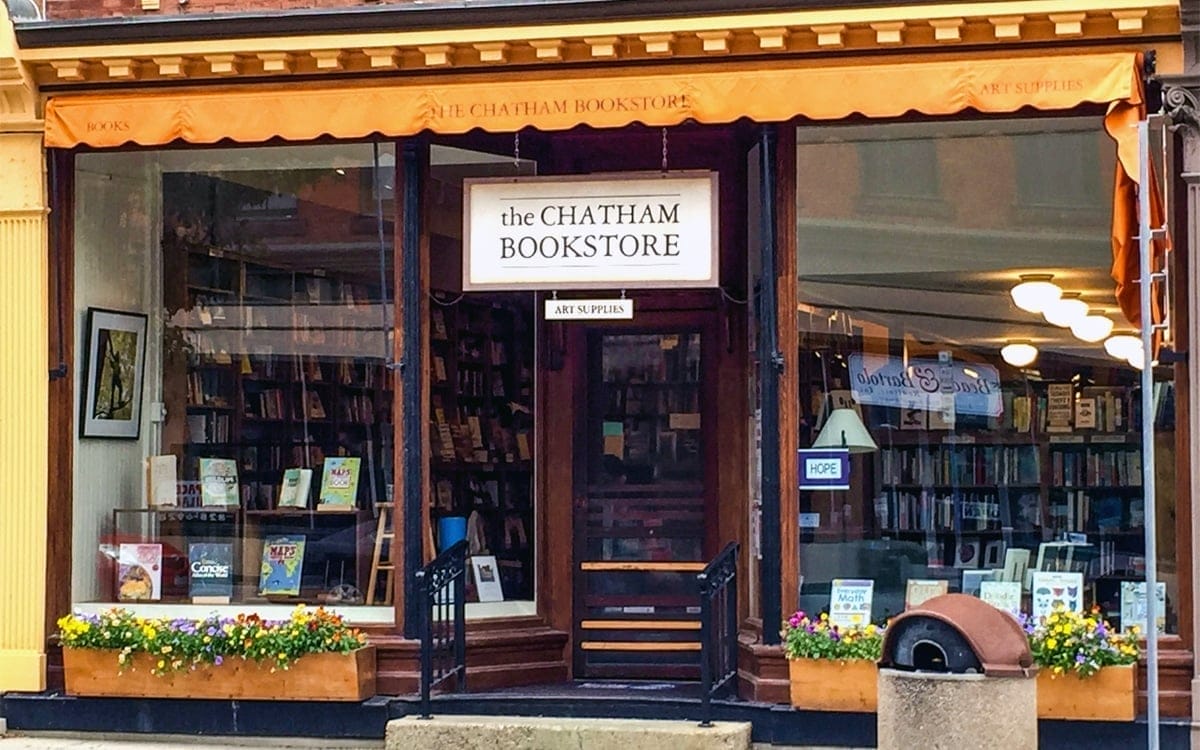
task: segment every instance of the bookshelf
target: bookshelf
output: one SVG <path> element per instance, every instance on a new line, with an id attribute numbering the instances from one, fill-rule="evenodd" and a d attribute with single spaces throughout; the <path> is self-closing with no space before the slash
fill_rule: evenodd
<path id="1" fill-rule="evenodd" d="M 199 458 L 225 458 L 237 461 L 240 505 L 230 511 L 239 514 L 240 574 L 253 579 L 263 537 L 289 531 L 310 537 L 304 570 L 305 598 L 319 600 L 322 590 L 344 584 L 365 592 L 368 540 L 376 504 L 388 501 L 393 473 L 392 416 L 394 396 L 391 373 L 385 368 L 386 337 L 379 289 L 349 271 L 303 267 L 293 258 L 250 247 L 222 248 L 196 237 L 164 236 L 164 300 L 168 315 L 164 346 L 164 449 L 179 456 L 179 478 L 183 484 L 198 482 Z M 362 458 L 355 503 L 346 513 L 315 512 L 325 457 L 354 456 Z M 312 490 L 306 508 L 277 508 L 283 471 L 294 466 L 313 469 Z"/>
<path id="2" fill-rule="evenodd" d="M 533 599 L 534 576 L 533 559 L 533 410 L 534 406 L 533 311 L 531 300 L 513 295 L 469 299 L 435 292 L 430 314 L 430 475 L 431 519 L 435 534 L 443 517 L 462 517 L 477 533 L 470 540 L 475 551 L 496 556 L 505 599 Z"/>

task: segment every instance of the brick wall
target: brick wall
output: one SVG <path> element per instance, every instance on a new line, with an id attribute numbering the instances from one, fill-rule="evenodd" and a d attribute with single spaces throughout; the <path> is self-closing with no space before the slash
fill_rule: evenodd
<path id="1" fill-rule="evenodd" d="M 142 10 L 141 0 L 43 0 L 47 20 L 62 20 L 113 17 L 136 17 L 186 14 L 193 15 L 203 14 L 346 7 L 378 4 L 367 0 L 187 0 L 183 4 L 178 0 L 158 0 L 161 9 L 152 11 Z"/>

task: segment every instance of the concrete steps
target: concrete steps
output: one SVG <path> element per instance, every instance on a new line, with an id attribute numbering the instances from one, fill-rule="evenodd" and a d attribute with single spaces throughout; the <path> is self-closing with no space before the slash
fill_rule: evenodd
<path id="1" fill-rule="evenodd" d="M 588 719 L 541 717 L 502 717 L 441 715 L 428 720 L 410 717 L 388 721 L 385 744 L 387 750 L 565 750 L 633 750 L 637 748 L 658 748 L 673 750 L 750 750 L 751 724 L 723 722 L 706 729 L 695 722 L 621 719 Z"/>

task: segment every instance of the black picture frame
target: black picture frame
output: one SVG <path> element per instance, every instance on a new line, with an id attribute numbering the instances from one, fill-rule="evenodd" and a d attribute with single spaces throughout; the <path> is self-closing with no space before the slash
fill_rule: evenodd
<path id="1" fill-rule="evenodd" d="M 87 311 L 84 341 L 84 365 L 81 378 L 79 434 L 81 438 L 95 438 L 136 440 L 140 438 L 145 371 L 146 339 L 148 328 L 147 314 L 90 307 Z"/>

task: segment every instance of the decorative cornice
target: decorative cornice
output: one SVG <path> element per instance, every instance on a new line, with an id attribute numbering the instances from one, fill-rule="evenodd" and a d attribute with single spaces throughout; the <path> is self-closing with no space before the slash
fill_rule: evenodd
<path id="1" fill-rule="evenodd" d="M 9 17 L 6 4 L 0 0 L 0 132 L 35 132 L 41 130 L 42 124 L 38 118 L 38 98 L 37 87 L 21 59 L 12 23 Z"/>
<path id="2" fill-rule="evenodd" d="M 1196 135 L 1200 137 L 1200 89 L 1200 79 L 1190 86 L 1183 84 L 1167 84 L 1163 90 L 1163 108 L 1165 113 L 1171 120 L 1175 124 L 1190 130 Z"/>
<path id="3" fill-rule="evenodd" d="M 82 45 L 23 48 L 22 57 L 41 86 L 192 80 L 318 76 L 329 73 L 361 75 L 442 69 L 466 71 L 513 66 L 592 64 L 626 64 L 667 58 L 698 61 L 719 56 L 726 60 L 770 55 L 801 56 L 819 53 L 927 52 L 962 45 L 1016 48 L 1054 43 L 1129 43 L 1139 38 L 1178 39 L 1180 31 L 1179 0 L 1007 0 L 990 2 L 779 11 L 612 21 L 597 20 L 543 25 L 439 28 L 243 38 L 202 38 L 167 41 L 119 41 Z"/>

